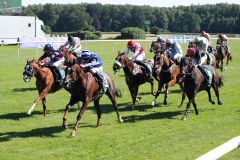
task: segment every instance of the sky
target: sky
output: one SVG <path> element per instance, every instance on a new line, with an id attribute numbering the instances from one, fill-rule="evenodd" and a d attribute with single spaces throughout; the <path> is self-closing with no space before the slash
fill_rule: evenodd
<path id="1" fill-rule="evenodd" d="M 225 3 L 232 4 L 232 3 L 236 4 L 240 4 L 240 0 L 191 0 L 193 1 L 189 0 L 22 0 L 22 5 L 24 6 L 36 4 L 43 4 L 50 3 L 61 4 L 65 4 L 88 3 L 92 3 L 111 4 L 120 4 L 125 5 L 123 4 L 140 5 L 147 5 L 155 7 L 169 7 L 182 5 L 187 6 L 193 4 L 197 5 L 198 4 L 208 4 Z"/>

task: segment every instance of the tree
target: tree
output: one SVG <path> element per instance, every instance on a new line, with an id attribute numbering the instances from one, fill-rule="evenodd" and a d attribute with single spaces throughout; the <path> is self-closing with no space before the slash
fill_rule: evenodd
<path id="1" fill-rule="evenodd" d="M 150 33 L 153 34 L 157 35 L 158 34 L 160 33 L 160 28 L 159 28 L 155 26 L 156 27 L 151 27 L 150 29 Z"/>

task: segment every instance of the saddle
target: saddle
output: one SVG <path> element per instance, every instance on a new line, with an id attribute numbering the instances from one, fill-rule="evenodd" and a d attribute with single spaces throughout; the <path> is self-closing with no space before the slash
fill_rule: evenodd
<path id="1" fill-rule="evenodd" d="M 147 77 L 151 77 L 152 75 L 152 68 L 150 64 L 146 61 L 141 62 L 143 61 L 134 61 L 135 63 L 139 65 L 142 69 L 144 73 L 146 76 Z"/>
<path id="2" fill-rule="evenodd" d="M 198 68 L 202 73 L 204 77 L 204 78 L 207 82 L 208 85 L 211 85 L 213 77 L 213 72 L 212 68 L 208 65 L 201 65 L 203 66 L 198 66 Z"/>

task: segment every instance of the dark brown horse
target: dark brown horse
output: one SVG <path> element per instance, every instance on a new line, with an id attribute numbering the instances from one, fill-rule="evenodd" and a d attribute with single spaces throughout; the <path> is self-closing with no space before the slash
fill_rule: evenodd
<path id="1" fill-rule="evenodd" d="M 211 104 L 215 104 L 211 97 L 211 93 L 210 91 L 211 87 L 214 89 L 218 102 L 219 105 L 223 104 L 222 103 L 219 98 L 219 92 L 218 88 L 222 86 L 223 84 L 222 77 L 220 77 L 215 68 L 209 65 L 205 65 L 211 73 L 212 77 L 211 85 L 209 87 L 207 81 L 204 74 L 200 69 L 199 67 L 195 67 L 192 62 L 192 59 L 188 57 L 184 58 L 182 58 L 180 65 L 181 75 L 183 76 L 184 86 L 184 91 L 186 94 L 189 100 L 184 114 L 182 118 L 184 120 L 188 119 L 187 118 L 188 110 L 190 108 L 191 102 L 193 105 L 195 110 L 196 116 L 198 113 L 197 106 L 195 101 L 195 97 L 197 93 L 203 90 L 206 90 L 208 94 L 209 101 Z"/>
<path id="2" fill-rule="evenodd" d="M 220 68 L 221 71 L 225 70 L 226 68 L 223 67 L 225 57 L 226 59 L 227 57 L 226 65 L 228 65 L 230 59 L 231 61 L 232 59 L 232 57 L 230 53 L 227 53 L 227 52 L 223 45 L 221 43 L 220 45 L 216 47 L 217 52 L 215 54 L 216 59 L 217 63 L 217 67 Z"/>
<path id="3" fill-rule="evenodd" d="M 54 77 L 51 70 L 49 68 L 45 67 L 42 68 L 39 63 L 34 60 L 27 60 L 27 62 L 25 66 L 25 69 L 23 73 L 23 80 L 26 82 L 30 81 L 31 77 L 34 76 L 36 77 L 36 84 L 38 91 L 39 95 L 38 96 L 35 100 L 32 106 L 28 111 L 28 112 L 26 113 L 30 115 L 34 108 L 40 100 L 41 101 L 42 101 L 44 115 L 45 117 L 47 113 L 46 106 L 46 98 L 45 96 L 49 93 L 53 93 L 61 89 L 61 87 L 59 83 L 54 80 Z"/>
<path id="4" fill-rule="evenodd" d="M 97 112 L 97 126 L 98 128 L 101 116 L 101 111 L 99 105 L 99 101 L 103 94 L 99 94 L 100 86 L 95 77 L 90 72 L 86 72 L 81 66 L 76 64 L 72 66 L 72 72 L 67 75 L 66 80 L 71 81 L 70 85 L 70 89 L 71 97 L 69 102 L 66 106 L 66 107 L 63 119 L 63 127 L 66 128 L 66 123 L 69 111 L 71 107 L 72 106 L 76 103 L 80 101 L 84 102 L 83 103 L 80 111 L 77 117 L 77 122 L 76 122 L 71 134 L 73 136 L 75 136 L 80 121 L 84 113 L 87 108 L 89 103 L 94 100 L 94 106 Z M 104 75 L 109 87 L 107 90 L 106 94 L 112 102 L 114 110 L 116 111 L 118 119 L 120 122 L 124 122 L 123 121 L 118 111 L 116 100 L 116 96 L 118 96 L 118 92 L 113 81 L 109 75 L 105 74 Z"/>
<path id="5" fill-rule="evenodd" d="M 159 95 L 163 87 L 164 86 L 165 86 L 165 90 L 164 103 L 166 106 L 167 102 L 167 96 L 168 88 L 175 85 L 177 82 L 182 90 L 184 85 L 182 81 L 180 81 L 180 67 L 170 60 L 166 54 L 162 53 L 156 53 L 154 57 L 154 62 L 153 71 L 155 79 L 158 81 L 158 90 L 155 95 L 155 99 L 153 100 L 152 105 L 155 106 L 157 98 Z M 185 98 L 185 94 L 183 92 L 182 94 L 182 101 L 180 105 L 180 107 L 181 107 Z"/>
<path id="6" fill-rule="evenodd" d="M 134 110 L 137 98 L 138 90 L 140 85 L 145 83 L 147 82 L 151 84 L 151 92 L 154 96 L 153 87 L 154 83 L 154 79 L 151 77 L 149 77 L 145 76 L 144 72 L 140 65 L 128 59 L 128 57 L 123 53 L 118 52 L 118 54 L 113 65 L 113 69 L 115 73 L 121 69 L 119 68 L 123 68 L 124 74 L 125 72 L 125 77 L 126 83 L 130 92 L 132 99 L 133 106 L 132 107 Z M 152 62 L 148 62 L 150 63 L 151 66 L 152 64 Z"/>

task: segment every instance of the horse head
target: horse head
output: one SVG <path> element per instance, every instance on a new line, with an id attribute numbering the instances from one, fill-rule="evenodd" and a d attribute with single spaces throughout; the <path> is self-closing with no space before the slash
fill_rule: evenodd
<path id="1" fill-rule="evenodd" d="M 189 41 L 188 48 L 196 48 L 196 43 L 195 45 L 194 41 Z"/>
<path id="2" fill-rule="evenodd" d="M 24 82 L 29 82 L 34 74 L 34 63 L 36 63 L 34 59 L 30 60 L 27 60 L 27 62 L 24 68 L 23 77 Z"/>
<path id="3" fill-rule="evenodd" d="M 183 57 L 180 62 L 180 70 L 181 78 L 184 79 L 186 75 L 192 74 L 191 73 L 195 67 L 193 64 L 193 59 L 189 57 Z"/>
<path id="4" fill-rule="evenodd" d="M 119 50 L 117 57 L 116 57 L 114 62 L 113 65 L 113 70 L 115 73 L 119 71 L 121 67 L 122 68 L 125 67 L 125 63 L 127 59 L 128 60 L 127 56 L 126 56 L 123 51 L 122 54 Z"/>
<path id="5" fill-rule="evenodd" d="M 152 41 L 151 45 L 150 46 L 150 52 L 154 52 L 155 54 L 159 52 L 160 52 L 161 48 L 161 45 L 159 41 Z"/>
<path id="6" fill-rule="evenodd" d="M 66 48 L 68 47 L 61 47 L 61 51 L 64 57 L 65 61 L 72 65 L 76 64 L 75 63 L 76 57 L 76 55 L 75 55 L 70 51 Z"/>

